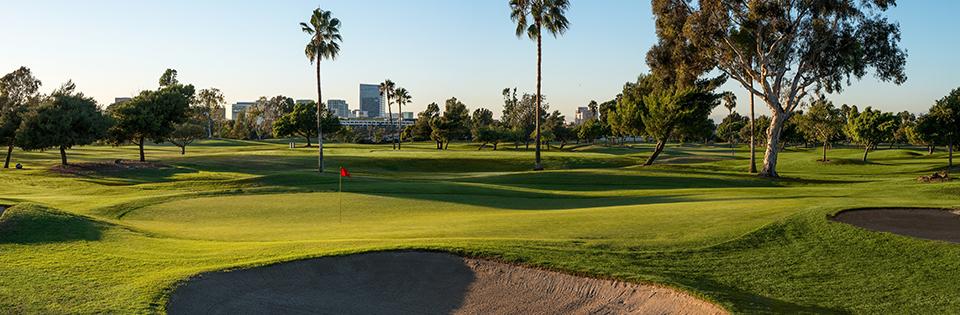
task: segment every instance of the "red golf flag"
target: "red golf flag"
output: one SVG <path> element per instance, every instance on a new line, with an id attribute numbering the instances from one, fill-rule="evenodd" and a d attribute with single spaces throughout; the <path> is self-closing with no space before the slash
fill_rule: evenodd
<path id="1" fill-rule="evenodd" d="M 349 177 L 351 176 L 347 169 L 343 167 L 341 167 L 340 170 L 340 176 L 343 177 Z"/>

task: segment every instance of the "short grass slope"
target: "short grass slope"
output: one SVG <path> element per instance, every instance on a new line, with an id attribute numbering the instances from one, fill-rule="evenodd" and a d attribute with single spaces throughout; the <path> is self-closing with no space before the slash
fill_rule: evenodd
<path id="1" fill-rule="evenodd" d="M 92 170 L 65 174 L 56 170 L 57 156 L 49 152 L 14 152 L 24 170 L 0 170 L 0 204 L 13 205 L 0 216 L 0 309 L 5 313 L 163 313 L 175 284 L 200 273 L 316 257 L 392 249 L 438 250 L 601 278 L 670 286 L 711 301 L 735 313 L 948 313 L 960 308 L 960 245 L 876 232 L 828 220 L 828 216 L 844 209 L 870 207 L 960 207 L 960 182 L 918 184 L 914 178 L 942 168 L 943 153 L 927 156 L 922 150 L 892 149 L 873 152 L 870 164 L 858 163 L 859 149 L 832 150 L 830 163 L 818 163 L 815 149 L 789 148 L 781 155 L 782 180 L 766 180 L 747 175 L 744 149 L 731 157 L 729 147 L 671 146 L 660 165 L 637 167 L 651 150 L 647 145 L 616 147 L 593 145 L 543 152 L 548 172 L 530 172 L 532 151 L 504 147 L 497 151 L 477 151 L 474 144 L 455 144 L 440 153 L 426 144 L 411 144 L 396 152 L 385 146 L 333 144 L 327 153 L 329 173 L 316 174 L 312 148 L 288 149 L 284 142 L 218 141 L 203 141 L 180 157 L 177 147 L 150 145 L 146 153 L 159 167 Z M 104 163 L 137 157 L 134 148 L 92 146 L 75 149 L 75 163 Z M 355 176 L 344 180 L 344 194 L 337 193 L 337 166 L 347 167 Z"/>

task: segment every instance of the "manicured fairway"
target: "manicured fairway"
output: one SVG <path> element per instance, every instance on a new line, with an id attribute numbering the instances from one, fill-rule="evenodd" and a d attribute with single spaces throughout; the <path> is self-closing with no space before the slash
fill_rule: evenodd
<path id="1" fill-rule="evenodd" d="M 436 152 L 429 143 L 406 145 L 400 153 L 387 146 L 331 145 L 328 152 L 330 172 L 319 175 L 309 169 L 316 163 L 312 149 L 289 150 L 283 142 L 204 141 L 180 157 L 177 147 L 149 146 L 147 158 L 169 166 L 158 169 L 132 169 L 62 174 L 49 170 L 59 159 L 54 153 L 15 152 L 15 160 L 24 163 L 26 170 L 0 170 L 0 204 L 18 204 L 0 218 L 0 310 L 10 313 L 162 312 L 171 287 L 199 272 L 259 265 L 302 258 L 385 249 L 424 249 L 449 251 L 600 277 L 661 284 L 679 288 L 715 302 L 735 312 L 946 313 L 960 308 L 960 245 L 874 232 L 827 220 L 828 215 L 847 208 L 915 206 L 960 208 L 960 183 L 918 184 L 914 179 L 944 164 L 944 153 L 928 156 L 921 150 L 881 150 L 871 154 L 871 164 L 859 163 L 859 149 L 832 150 L 830 164 L 818 163 L 816 150 L 790 149 L 782 154 L 782 180 L 759 179 L 743 173 L 746 163 L 743 147 L 733 159 L 727 146 L 670 146 L 662 165 L 637 167 L 651 150 L 646 144 L 627 147 L 581 146 L 565 151 L 545 151 L 546 172 L 530 172 L 532 152 L 523 150 L 477 151 L 473 144 L 451 145 L 451 151 Z M 72 150 L 72 161 L 83 162 L 136 158 L 134 147 L 91 146 Z M 346 179 L 342 196 L 337 195 L 337 166 L 347 166 L 355 177 Z M 337 205 L 343 197 L 342 224 Z"/>

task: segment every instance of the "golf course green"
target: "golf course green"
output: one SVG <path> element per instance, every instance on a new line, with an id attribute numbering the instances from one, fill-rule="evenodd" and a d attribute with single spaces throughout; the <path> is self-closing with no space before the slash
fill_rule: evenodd
<path id="1" fill-rule="evenodd" d="M 387 250 L 439 251 L 593 277 L 661 285 L 681 290 L 737 313 L 948 313 L 960 310 L 960 248 L 958 244 L 872 231 L 828 219 L 832 215 L 851 208 L 918 207 L 952 209 L 960 207 L 960 182 L 918 183 L 916 178 L 944 168 L 946 152 L 927 155 L 925 148 L 881 149 L 871 154 L 869 163 L 860 162 L 860 148 L 834 149 L 829 163 L 819 162 L 817 149 L 789 148 L 782 153 L 779 168 L 782 179 L 763 179 L 745 172 L 749 160 L 743 147 L 733 157 L 728 146 L 670 145 L 656 166 L 639 167 L 653 149 L 648 143 L 623 146 L 580 145 L 543 152 L 546 171 L 531 172 L 533 153 L 520 147 L 478 151 L 475 143 L 452 143 L 447 151 L 436 151 L 433 143 L 405 143 L 401 152 L 386 145 L 331 144 L 326 147 L 326 173 L 316 173 L 316 148 L 289 149 L 285 140 L 263 141 L 206 140 L 189 147 L 185 156 L 175 146 L 153 145 L 146 148 L 148 164 L 126 162 L 137 158 L 135 147 L 87 146 L 71 150 L 71 167 L 59 167 L 59 152 L 14 152 L 14 161 L 24 164 L 24 170 L 0 170 L 0 205 L 11 205 L 0 215 L 0 309 L 5 313 L 163 313 L 173 288 L 193 276 L 206 272 L 253 267 L 308 258 Z M 338 167 L 342 166 L 352 173 L 338 194 Z"/>

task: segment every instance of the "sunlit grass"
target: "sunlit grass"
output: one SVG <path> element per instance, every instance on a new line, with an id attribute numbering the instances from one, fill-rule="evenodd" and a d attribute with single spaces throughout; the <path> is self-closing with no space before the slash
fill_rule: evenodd
<path id="1" fill-rule="evenodd" d="M 728 146 L 669 146 L 661 165 L 638 167 L 650 150 L 649 145 L 573 145 L 570 150 L 544 151 L 547 172 L 532 172 L 532 151 L 504 144 L 499 151 L 477 150 L 473 144 L 452 144 L 449 151 L 434 151 L 430 143 L 408 144 L 399 153 L 386 146 L 329 144 L 326 174 L 316 174 L 315 148 L 288 149 L 283 139 L 266 142 L 215 140 L 189 147 L 184 157 L 175 146 L 148 146 L 147 158 L 168 165 L 160 169 L 111 170 L 69 175 L 50 170 L 60 159 L 52 152 L 15 152 L 14 161 L 24 163 L 26 170 L 0 170 L 0 204 L 17 204 L 0 218 L 0 309 L 5 313 L 125 313 L 162 311 L 167 292 L 175 283 L 200 272 L 357 251 L 402 248 L 436 249 L 494 258 L 589 275 L 664 284 L 688 290 L 738 312 L 944 313 L 960 309 L 960 246 L 866 231 L 826 220 L 827 215 L 845 208 L 879 206 L 921 206 L 960 207 L 960 183 L 918 184 L 914 179 L 944 166 L 944 153 L 927 156 L 923 150 L 882 150 L 871 153 L 871 163 L 859 163 L 859 148 L 831 150 L 829 163 L 821 163 L 816 149 L 789 148 L 781 155 L 781 180 L 760 179 L 745 173 L 748 154 L 742 145 L 733 156 Z M 137 158 L 133 147 L 90 146 L 69 151 L 75 163 Z M 343 196 L 337 193 L 336 169 L 344 165 L 355 175 L 345 180 Z M 338 204 L 343 197 L 342 224 Z"/>

